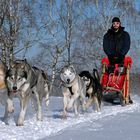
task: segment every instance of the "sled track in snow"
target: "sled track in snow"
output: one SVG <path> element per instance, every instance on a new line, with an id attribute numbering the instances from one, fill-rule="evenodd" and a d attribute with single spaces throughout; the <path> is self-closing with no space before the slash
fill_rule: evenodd
<path id="1" fill-rule="evenodd" d="M 71 128 L 76 125 L 81 124 L 88 122 L 96 122 L 96 120 L 101 119 L 111 116 L 109 117 L 114 116 L 114 118 L 117 114 L 126 113 L 132 113 L 135 111 L 140 109 L 140 97 L 139 97 L 135 95 L 131 98 L 134 100 L 134 104 L 123 107 L 119 106 L 121 105 L 111 106 L 104 106 L 102 107 L 102 111 L 99 113 L 90 112 L 92 111 L 91 110 L 83 114 L 80 114 L 76 119 L 73 112 L 70 112 L 69 111 L 67 120 L 62 120 L 61 117 L 61 113 L 60 109 L 62 109 L 62 98 L 52 97 L 51 96 L 50 104 L 51 104 L 48 111 L 45 111 L 45 108 L 43 108 L 44 120 L 41 122 L 37 122 L 36 119 L 35 114 L 34 116 L 31 109 L 28 110 L 25 120 L 24 126 L 20 127 L 15 126 L 15 120 L 19 111 L 17 110 L 14 116 L 11 118 L 10 123 L 9 125 L 5 125 L 1 120 L 0 123 L 0 133 L 1 137 L 0 139 L 5 139 L 16 140 L 14 139 L 22 140 L 26 139 L 27 140 L 32 139 L 36 140 L 37 139 L 43 139 L 44 137 L 51 136 L 64 131 L 68 128 Z M 1 109 L 0 113 L 2 118 L 3 113 Z M 52 107 L 55 106 L 55 108 Z"/>

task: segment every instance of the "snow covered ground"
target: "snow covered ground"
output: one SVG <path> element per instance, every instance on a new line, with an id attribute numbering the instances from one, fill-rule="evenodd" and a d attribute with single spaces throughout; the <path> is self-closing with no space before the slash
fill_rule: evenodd
<path id="1" fill-rule="evenodd" d="M 18 99 L 14 100 L 15 104 L 15 108 L 16 108 L 14 113 L 11 117 L 9 121 L 9 125 L 7 125 L 2 121 L 2 117 L 4 112 L 4 107 L 0 106 L 0 118 L 1 116 L 0 125 L 0 140 L 57 140 L 112 140 L 139 140 L 140 138 L 140 97 L 136 95 L 132 96 L 134 103 L 135 104 L 122 107 L 119 105 L 114 105 L 102 104 L 102 111 L 99 113 L 92 112 L 91 108 L 85 113 L 76 118 L 73 112 L 69 112 L 67 120 L 61 119 L 62 111 L 62 97 L 51 97 L 49 107 L 47 111 L 44 104 L 43 110 L 44 116 L 44 120 L 41 122 L 36 121 L 35 113 L 30 104 L 28 108 L 27 113 L 24 124 L 24 126 L 18 127 L 15 124 L 19 111 L 19 104 Z"/>

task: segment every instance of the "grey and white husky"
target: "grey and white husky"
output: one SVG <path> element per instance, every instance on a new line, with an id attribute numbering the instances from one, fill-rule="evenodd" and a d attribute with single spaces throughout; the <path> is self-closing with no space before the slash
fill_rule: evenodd
<path id="1" fill-rule="evenodd" d="M 83 81 L 81 77 L 77 74 L 76 73 L 75 69 L 72 65 L 68 65 L 68 66 L 63 67 L 60 74 L 61 79 L 62 83 L 63 100 L 63 117 L 66 118 L 67 116 L 67 110 L 73 108 L 74 106 L 75 115 L 78 115 L 78 109 L 80 104 L 81 104 L 83 108 L 85 103 L 86 87 L 85 82 Z"/>
<path id="2" fill-rule="evenodd" d="M 46 100 L 46 105 L 48 105 L 49 93 L 48 85 L 47 80 L 47 76 L 43 71 L 29 65 L 26 60 L 16 60 L 11 66 L 7 73 L 7 83 L 9 92 L 9 96 L 11 100 L 15 97 L 18 97 L 20 101 L 21 108 L 17 122 L 17 126 L 19 126 L 23 125 L 24 120 L 27 107 L 30 97 L 33 99 L 35 106 L 35 107 L 37 110 L 37 118 L 38 120 L 42 120 L 42 101 L 44 96 Z"/>

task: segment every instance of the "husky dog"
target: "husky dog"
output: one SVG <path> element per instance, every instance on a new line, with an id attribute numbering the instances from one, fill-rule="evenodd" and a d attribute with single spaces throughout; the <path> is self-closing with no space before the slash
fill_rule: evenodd
<path id="1" fill-rule="evenodd" d="M 6 100 L 8 96 L 7 88 L 6 85 L 5 81 L 6 73 L 6 68 L 2 62 L 0 62 L 0 101 L 2 105 L 6 105 Z"/>
<path id="2" fill-rule="evenodd" d="M 8 95 L 8 92 L 6 83 L 5 79 L 6 81 L 6 76 L 7 68 L 2 62 L 1 60 L 0 63 L 0 103 L 5 106 L 5 111 L 4 118 L 5 122 L 8 116 L 8 112 L 13 112 L 13 108 L 12 103 Z"/>
<path id="3" fill-rule="evenodd" d="M 78 115 L 78 108 L 80 104 L 78 103 L 81 103 L 82 107 L 85 103 L 86 87 L 85 83 L 84 82 L 78 74 L 76 74 L 76 72 L 73 66 L 71 65 L 67 66 L 66 66 L 62 68 L 60 76 L 62 81 L 62 85 L 63 99 L 63 106 L 64 104 L 63 113 L 63 117 L 66 118 L 67 114 L 67 109 L 70 109 L 74 107 L 75 113 L 75 115 Z"/>
<path id="4" fill-rule="evenodd" d="M 96 111 L 100 111 L 101 107 L 102 91 L 101 85 L 100 84 L 99 75 L 97 69 L 93 69 L 93 76 L 91 75 L 89 71 L 83 71 L 78 75 L 84 80 L 86 84 L 86 97 L 88 97 L 88 99 L 85 107 L 87 108 L 94 102 L 96 107 L 95 110 Z"/>
<path id="5" fill-rule="evenodd" d="M 21 108 L 17 122 L 17 126 L 19 126 L 23 125 L 24 120 L 27 107 L 30 97 L 34 100 L 35 106 L 37 109 L 37 118 L 38 120 L 42 120 L 42 101 L 44 96 L 46 99 L 46 105 L 48 105 L 48 102 L 49 94 L 47 80 L 46 78 L 47 76 L 43 71 L 29 65 L 26 60 L 16 60 L 11 66 L 7 73 L 7 82 L 9 93 L 10 98 L 18 97 L 20 101 Z"/>

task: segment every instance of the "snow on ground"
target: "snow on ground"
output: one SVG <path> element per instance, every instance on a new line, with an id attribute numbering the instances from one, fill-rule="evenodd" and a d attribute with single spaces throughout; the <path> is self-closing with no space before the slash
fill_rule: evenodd
<path id="1" fill-rule="evenodd" d="M 31 105 L 28 106 L 27 114 L 25 119 L 24 126 L 18 127 L 15 124 L 19 111 L 19 104 L 18 99 L 14 100 L 15 106 L 15 112 L 11 117 L 9 121 L 9 125 L 5 125 L 5 124 L 2 120 L 4 109 L 1 105 L 0 108 L 0 118 L 1 116 L 0 125 L 0 139 L 3 140 L 39 140 L 39 139 L 46 140 L 46 139 L 53 140 L 61 140 L 65 139 L 70 140 L 90 140 L 94 139 L 105 140 L 118 140 L 116 139 L 123 140 L 125 139 L 130 140 L 139 140 L 140 134 L 138 131 L 140 124 L 140 118 L 139 120 L 140 112 L 140 97 L 136 95 L 131 98 L 134 100 L 134 104 L 123 107 L 119 105 L 102 105 L 102 112 L 98 113 L 93 112 L 90 108 L 85 114 L 81 114 L 77 117 L 75 117 L 73 112 L 69 112 L 67 120 L 61 119 L 62 111 L 62 98 L 58 97 L 51 97 L 49 107 L 47 111 L 44 104 L 43 108 L 44 120 L 41 122 L 36 121 L 35 113 L 31 107 Z"/>

